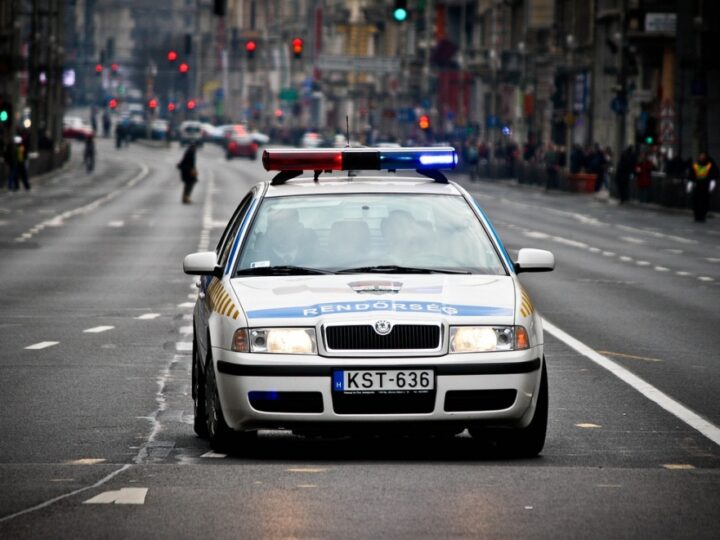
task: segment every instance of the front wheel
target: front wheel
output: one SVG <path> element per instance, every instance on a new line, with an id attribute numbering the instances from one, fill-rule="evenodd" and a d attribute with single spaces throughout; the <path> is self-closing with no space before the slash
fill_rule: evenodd
<path id="1" fill-rule="evenodd" d="M 548 414 L 548 406 L 549 396 L 546 363 L 543 357 L 539 392 L 533 419 L 527 427 L 516 429 L 485 429 L 473 428 L 469 430 L 473 438 L 482 439 L 493 439 L 498 445 L 500 449 L 506 451 L 516 457 L 527 458 L 536 457 L 543 449 L 546 437 Z"/>
<path id="2" fill-rule="evenodd" d="M 194 409 L 194 419 L 193 424 L 195 433 L 202 438 L 208 438 L 205 390 L 205 382 L 197 345 L 194 339 L 193 344 L 192 371 L 192 394 Z"/>
<path id="3" fill-rule="evenodd" d="M 219 396 L 213 362 L 209 357 L 205 372 L 205 400 L 206 428 L 211 448 L 217 452 L 227 452 L 233 450 L 248 450 L 257 437 L 257 432 L 237 432 L 231 429 L 225 421 Z"/>

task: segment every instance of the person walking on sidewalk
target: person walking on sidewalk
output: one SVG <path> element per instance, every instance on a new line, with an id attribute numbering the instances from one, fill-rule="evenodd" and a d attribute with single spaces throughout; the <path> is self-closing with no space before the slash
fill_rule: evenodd
<path id="1" fill-rule="evenodd" d="M 617 185 L 621 205 L 629 200 L 629 190 L 630 180 L 635 168 L 636 160 L 634 149 L 632 145 L 626 148 L 620 156 L 616 172 L 616 176 L 615 180 Z"/>
<path id="2" fill-rule="evenodd" d="M 692 166 L 690 172 L 690 177 L 691 181 L 688 185 L 688 190 L 692 192 L 692 199 L 694 215 L 695 222 L 705 222 L 709 207 L 710 194 L 715 188 L 719 177 L 719 173 L 717 165 L 709 156 L 706 152 L 701 152 L 697 160 Z"/>
<path id="3" fill-rule="evenodd" d="M 652 183 L 652 171 L 654 170 L 654 166 L 652 162 L 649 158 L 646 152 L 642 152 L 635 168 L 639 201 L 645 203 L 650 202 L 650 191 Z"/>
<path id="4" fill-rule="evenodd" d="M 196 143 L 193 142 L 189 145 L 184 154 L 182 159 L 177 165 L 181 175 L 181 179 L 184 185 L 182 197 L 182 204 L 190 204 L 191 202 L 190 196 L 194 186 L 197 181 L 196 156 Z"/>

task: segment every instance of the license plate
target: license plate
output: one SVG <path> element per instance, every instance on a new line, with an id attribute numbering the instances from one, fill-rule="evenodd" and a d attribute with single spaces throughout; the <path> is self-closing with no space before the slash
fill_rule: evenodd
<path id="1" fill-rule="evenodd" d="M 334 371 L 333 376 L 333 390 L 339 392 L 394 392 L 427 391 L 434 389 L 434 370 L 348 370 L 346 371 Z"/>

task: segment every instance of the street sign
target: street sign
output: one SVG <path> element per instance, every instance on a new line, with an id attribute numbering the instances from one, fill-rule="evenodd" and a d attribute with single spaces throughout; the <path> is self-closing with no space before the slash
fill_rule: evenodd
<path id="1" fill-rule="evenodd" d="M 316 63 L 317 67 L 322 70 L 350 72 L 389 73 L 394 73 L 399 71 L 401 67 L 401 63 L 398 58 L 390 57 L 370 57 L 335 55 L 320 55 Z"/>
<path id="2" fill-rule="evenodd" d="M 285 101 L 294 102 L 298 100 L 298 93 L 297 89 L 293 88 L 281 88 L 279 95 L 279 99 Z"/>

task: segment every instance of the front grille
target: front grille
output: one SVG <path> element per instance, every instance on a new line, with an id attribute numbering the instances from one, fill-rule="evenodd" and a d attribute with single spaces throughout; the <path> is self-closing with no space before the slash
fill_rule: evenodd
<path id="1" fill-rule="evenodd" d="M 393 327 L 388 335 L 379 335 L 371 325 L 330 326 L 325 329 L 328 350 L 434 350 L 440 347 L 440 327 L 435 325 L 399 324 Z"/>
<path id="2" fill-rule="evenodd" d="M 420 391 L 404 393 L 392 393 L 382 394 L 378 393 L 366 394 L 351 394 L 340 392 L 333 392 L 332 399 L 334 413 L 339 415 L 352 414 L 427 414 L 433 412 L 435 404 L 436 394 L 435 390 L 429 391 Z"/>

